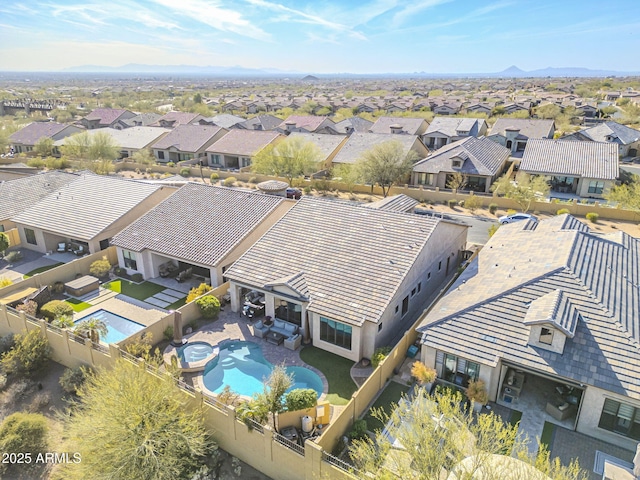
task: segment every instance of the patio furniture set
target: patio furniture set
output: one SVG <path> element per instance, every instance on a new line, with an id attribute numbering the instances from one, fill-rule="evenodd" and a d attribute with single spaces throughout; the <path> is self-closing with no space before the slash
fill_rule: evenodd
<path id="1" fill-rule="evenodd" d="M 302 338 L 298 326 L 292 323 L 282 320 L 276 318 L 271 325 L 267 325 L 262 321 L 256 322 L 253 326 L 253 335 L 259 338 L 263 338 L 269 343 L 276 345 L 284 344 L 285 348 L 292 350 L 295 350 L 300 347 Z"/>
<path id="2" fill-rule="evenodd" d="M 77 256 L 82 256 L 89 253 L 86 247 L 83 245 L 73 244 L 75 243 L 59 242 L 56 252 L 59 253 L 64 253 L 69 252 L 73 253 Z"/>
<path id="3" fill-rule="evenodd" d="M 169 261 L 164 263 L 159 266 L 159 273 L 160 277 L 166 278 L 167 277 L 171 278 L 175 278 L 177 282 L 181 283 L 185 281 L 193 276 L 193 270 L 191 267 L 181 270 L 180 267 L 171 261 Z"/>

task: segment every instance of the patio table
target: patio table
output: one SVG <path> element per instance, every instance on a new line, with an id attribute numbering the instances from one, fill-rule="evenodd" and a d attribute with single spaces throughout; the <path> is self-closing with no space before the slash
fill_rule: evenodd
<path id="1" fill-rule="evenodd" d="M 277 332 L 269 332 L 265 337 L 267 342 L 274 345 L 280 345 L 283 341 L 285 337 L 281 334 Z"/>

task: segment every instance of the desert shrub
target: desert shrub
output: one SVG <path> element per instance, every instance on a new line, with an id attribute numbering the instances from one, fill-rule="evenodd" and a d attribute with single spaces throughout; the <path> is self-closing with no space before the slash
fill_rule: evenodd
<path id="1" fill-rule="evenodd" d="M 466 392 L 466 396 L 471 400 L 475 402 L 483 405 L 487 403 L 488 399 L 488 393 L 484 381 L 480 380 L 470 381 L 467 388 Z"/>
<path id="2" fill-rule="evenodd" d="M 78 367 L 74 368 L 66 368 L 59 380 L 59 383 L 64 391 L 68 393 L 76 394 L 79 388 L 84 382 L 86 378 L 90 371 L 85 367 Z"/>
<path id="3" fill-rule="evenodd" d="M 571 210 L 564 208 L 561 209 L 557 210 L 556 214 L 559 215 L 565 214 L 569 214 Z"/>
<path id="4" fill-rule="evenodd" d="M 231 176 L 229 177 L 227 177 L 223 182 L 224 186 L 229 187 L 233 186 L 235 184 L 237 180 L 235 177 Z"/>
<path id="5" fill-rule="evenodd" d="M 45 365 L 50 355 L 51 350 L 47 340 L 38 328 L 25 334 L 19 334 L 15 336 L 15 347 L 3 355 L 0 361 L 0 364 L 7 373 L 23 373 L 28 375 L 37 371 Z"/>
<path id="6" fill-rule="evenodd" d="M 496 232 L 500 226 L 499 224 L 493 224 L 489 227 L 488 231 L 488 235 L 490 239 Z"/>
<path id="7" fill-rule="evenodd" d="M 140 273 L 135 273 L 131 275 L 131 280 L 136 283 L 139 283 L 143 281 L 143 275 Z"/>
<path id="8" fill-rule="evenodd" d="M 64 283 L 60 281 L 56 281 L 51 285 L 49 287 L 52 293 L 55 294 L 59 294 L 63 293 L 65 288 Z"/>
<path id="9" fill-rule="evenodd" d="M 23 257 L 20 251 L 15 250 L 15 251 L 10 252 L 4 257 L 7 262 L 11 264 L 20 261 Z"/>
<path id="10" fill-rule="evenodd" d="M 48 392 L 38 392 L 33 396 L 31 401 L 28 406 L 27 411 L 33 413 L 37 413 L 51 403 L 51 394 Z"/>
<path id="11" fill-rule="evenodd" d="M 106 256 L 103 256 L 102 259 L 92 262 L 89 269 L 89 273 L 94 276 L 100 278 L 106 276 L 111 268 L 111 265 Z"/>
<path id="12" fill-rule="evenodd" d="M 199 297 L 203 295 L 212 289 L 212 287 L 211 286 L 206 284 L 207 283 L 202 283 L 197 287 L 195 287 L 190 290 L 187 296 L 186 303 L 189 303 Z"/>
<path id="13" fill-rule="evenodd" d="M 316 391 L 308 388 L 304 389 L 300 388 L 301 389 L 295 389 L 286 394 L 285 399 L 285 404 L 288 411 L 294 411 L 306 409 L 314 407 L 316 406 L 318 396 Z"/>
<path id="14" fill-rule="evenodd" d="M 173 339 L 173 335 L 174 331 L 173 326 L 169 325 L 170 326 L 167 326 L 163 332 L 163 338 L 168 341 L 174 340 Z"/>
<path id="15" fill-rule="evenodd" d="M 305 195 L 309 195 L 311 193 L 312 189 L 310 186 L 305 186 L 303 189 Z"/>
<path id="16" fill-rule="evenodd" d="M 211 182 L 216 181 L 219 179 L 219 174 L 215 172 L 213 172 L 212 174 L 211 172 L 210 178 Z"/>
<path id="17" fill-rule="evenodd" d="M 366 420 L 362 419 L 357 419 L 354 423 L 352 428 L 348 435 L 351 440 L 358 440 L 364 438 L 366 435 L 367 428 L 367 424 Z"/>
<path id="18" fill-rule="evenodd" d="M 66 315 L 72 316 L 74 312 L 72 306 L 68 303 L 63 301 L 57 300 L 51 300 L 42 306 L 40 310 L 41 315 L 50 321 L 56 318 L 61 316 Z"/>
<path id="19" fill-rule="evenodd" d="M 259 183 L 258 182 L 257 177 L 250 177 L 248 181 L 248 183 L 253 184 Z"/>
<path id="20" fill-rule="evenodd" d="M 30 453 L 34 463 L 38 453 L 43 453 L 48 451 L 48 421 L 42 414 L 34 413 L 17 412 L 6 417 L 0 426 L 0 450 L 4 453 Z M 12 468 L 7 464 L 1 464 L 5 472 Z M 16 464 L 15 468 L 24 470 L 25 466 Z"/>
<path id="21" fill-rule="evenodd" d="M 38 157 L 34 158 L 31 158 L 26 162 L 27 166 L 34 168 L 41 169 L 45 166 L 45 162 L 42 158 Z"/>
<path id="22" fill-rule="evenodd" d="M 464 202 L 464 206 L 472 212 L 481 207 L 482 207 L 482 198 L 476 195 L 470 195 Z"/>
<path id="23" fill-rule="evenodd" d="M 415 379 L 422 384 L 426 384 L 434 382 L 436 380 L 437 374 L 435 369 L 428 367 L 423 363 L 417 360 L 412 366 L 411 370 L 411 374 Z"/>
<path id="24" fill-rule="evenodd" d="M 51 157 L 47 157 L 45 160 L 45 165 L 47 169 L 54 170 L 60 170 L 64 169 L 69 168 L 70 164 L 68 160 L 63 157 L 59 158 Z"/>
<path id="25" fill-rule="evenodd" d="M 490 215 L 491 214 L 495 215 L 497 211 L 498 207 L 498 205 L 494 203 L 490 203 L 488 208 L 489 208 Z"/>
<path id="26" fill-rule="evenodd" d="M 175 167 L 175 163 L 173 162 L 169 162 L 165 165 L 168 167 Z"/>
<path id="27" fill-rule="evenodd" d="M 37 314 L 38 305 L 35 301 L 31 300 L 29 300 L 24 303 L 17 306 L 15 310 L 21 311 L 25 312 L 24 313 L 33 317 Z"/>
<path id="28" fill-rule="evenodd" d="M 180 176 L 185 177 L 187 177 L 191 176 L 191 169 L 185 167 L 180 170 Z"/>
<path id="29" fill-rule="evenodd" d="M 330 188 L 330 184 L 327 180 L 321 179 L 317 179 L 319 180 L 314 180 L 311 185 L 312 188 L 321 193 L 327 192 Z"/>
<path id="30" fill-rule="evenodd" d="M 452 209 L 456 206 L 456 200 L 452 199 L 451 199 L 447 201 L 449 208 L 453 208 Z"/>
<path id="31" fill-rule="evenodd" d="M 117 266 L 114 268 L 114 272 L 116 276 L 120 276 L 121 277 L 126 274 L 126 269 L 125 269 L 121 267 Z"/>
<path id="32" fill-rule="evenodd" d="M 586 214 L 586 219 L 593 223 L 597 223 L 599 219 L 599 214 L 594 212 L 590 212 Z"/>
<path id="33" fill-rule="evenodd" d="M 376 349 L 373 355 L 371 360 L 372 362 L 372 366 L 375 368 L 387 357 L 391 350 L 391 347 L 387 346 L 383 347 L 380 347 Z"/>
<path id="34" fill-rule="evenodd" d="M 196 304 L 200 310 L 201 313 L 204 318 L 217 318 L 220 310 L 220 302 L 216 297 L 208 295 L 197 299 Z"/>
<path id="35" fill-rule="evenodd" d="M 11 279 L 3 277 L 0 277 L 0 288 L 2 288 L 13 284 L 13 282 Z"/>
<path id="36" fill-rule="evenodd" d="M 0 355 L 5 353 L 12 349 L 15 345 L 15 337 L 13 333 L 8 333 L 10 334 L 5 335 L 0 338 Z"/>
<path id="37" fill-rule="evenodd" d="M 512 215 L 516 213 L 517 213 L 517 211 L 513 209 L 508 209 L 506 214 L 508 215 Z"/>
<path id="38" fill-rule="evenodd" d="M 151 350 L 152 344 L 152 338 L 153 338 L 151 333 L 146 333 L 136 337 L 132 341 L 125 346 L 125 350 L 130 354 L 137 357 L 142 358 L 146 357 Z"/>

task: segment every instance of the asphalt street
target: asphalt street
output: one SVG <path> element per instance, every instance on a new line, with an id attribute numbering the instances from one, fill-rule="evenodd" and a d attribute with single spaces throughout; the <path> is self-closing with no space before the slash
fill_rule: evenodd
<path id="1" fill-rule="evenodd" d="M 480 245 L 486 244 L 489 238 L 488 230 L 493 224 L 498 225 L 498 221 L 491 219 L 482 217 L 453 214 L 447 214 L 445 215 L 456 220 L 461 221 L 470 226 L 467 239 L 468 243 Z"/>

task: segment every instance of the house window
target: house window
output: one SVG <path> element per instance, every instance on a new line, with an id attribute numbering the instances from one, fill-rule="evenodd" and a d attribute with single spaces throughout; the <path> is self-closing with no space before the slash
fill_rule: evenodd
<path id="1" fill-rule="evenodd" d="M 590 181 L 589 184 L 588 189 L 588 193 L 597 194 L 602 194 L 603 192 L 604 186 L 604 182 L 602 181 Z"/>
<path id="2" fill-rule="evenodd" d="M 136 256 L 135 252 L 134 252 L 127 250 L 123 250 L 123 255 L 124 263 L 125 267 L 133 270 L 137 270 L 137 265 Z"/>
<path id="3" fill-rule="evenodd" d="M 542 327 L 541 330 L 539 338 L 539 342 L 543 344 L 551 345 L 552 344 L 553 336 L 553 331 L 550 329 Z"/>
<path id="4" fill-rule="evenodd" d="M 419 282 L 417 286 L 417 291 L 420 292 L 421 290 L 421 282 Z"/>
<path id="5" fill-rule="evenodd" d="M 452 163 L 452 167 L 455 168 L 460 168 L 461 166 L 461 161 L 459 160 L 453 160 Z"/>
<path id="6" fill-rule="evenodd" d="M 402 304 L 402 316 L 403 316 L 408 312 L 409 302 L 409 296 L 407 296 L 403 299 Z"/>
<path id="7" fill-rule="evenodd" d="M 4 232 L 5 230 L 5 229 L 4 225 L 0 224 L 0 232 Z"/>
<path id="8" fill-rule="evenodd" d="M 467 387 L 470 381 L 477 381 L 479 374 L 480 364 L 450 354 L 446 354 L 442 352 L 438 352 L 436 356 L 436 369 L 441 375 L 443 380 L 463 387 Z"/>
<path id="9" fill-rule="evenodd" d="M 431 272 L 428 272 L 427 277 L 427 281 L 429 281 L 431 277 Z"/>
<path id="10" fill-rule="evenodd" d="M 163 151 L 159 151 L 157 152 L 158 154 L 158 159 L 160 160 L 164 160 L 165 158 L 164 152 Z"/>
<path id="11" fill-rule="evenodd" d="M 290 322 L 300 326 L 302 325 L 302 307 L 300 304 L 284 301 L 286 300 L 281 300 L 280 303 L 275 312 L 276 318 Z"/>
<path id="12" fill-rule="evenodd" d="M 434 174 L 430 173 L 417 173 L 416 176 L 416 183 L 419 185 L 433 185 L 434 183 Z"/>
<path id="13" fill-rule="evenodd" d="M 328 319 L 324 317 L 320 317 L 320 339 L 324 341 L 346 349 L 351 350 L 352 338 L 352 327 L 348 325 Z"/>
<path id="14" fill-rule="evenodd" d="M 395 313 L 397 314 L 399 310 L 399 306 L 397 304 L 395 307 Z"/>
<path id="15" fill-rule="evenodd" d="M 380 332 L 382 330 L 383 324 L 384 323 L 379 323 L 378 326 L 378 332 Z"/>
<path id="16" fill-rule="evenodd" d="M 438 271 L 441 271 L 442 265 L 442 261 L 439 261 L 438 267 Z"/>
<path id="17" fill-rule="evenodd" d="M 411 291 L 411 297 L 415 296 L 417 289 L 415 288 L 414 287 Z"/>
<path id="18" fill-rule="evenodd" d="M 603 429 L 629 437 L 636 440 L 640 440 L 640 408 L 636 408 L 630 405 L 610 399 L 606 399 L 603 408 L 598 426 Z"/>
<path id="19" fill-rule="evenodd" d="M 34 230 L 32 229 L 25 228 L 24 230 L 25 236 L 27 243 L 34 245 L 37 245 L 37 242 Z"/>

